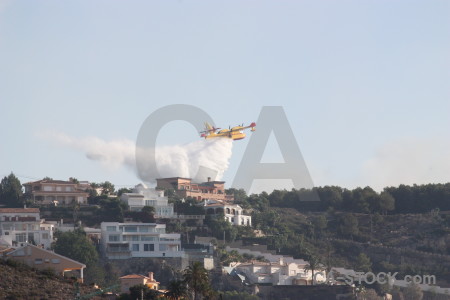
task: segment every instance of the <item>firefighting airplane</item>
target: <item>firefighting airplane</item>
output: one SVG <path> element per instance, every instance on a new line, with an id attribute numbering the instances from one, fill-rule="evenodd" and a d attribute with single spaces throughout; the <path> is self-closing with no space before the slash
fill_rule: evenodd
<path id="1" fill-rule="evenodd" d="M 205 130 L 200 132 L 202 137 L 206 139 L 215 138 L 230 138 L 234 140 L 238 140 L 243 139 L 246 137 L 244 130 L 250 128 L 252 132 L 255 131 L 256 124 L 257 123 L 253 122 L 248 126 L 244 126 L 244 124 L 227 129 L 223 129 L 219 131 L 218 130 L 222 128 L 216 128 L 212 126 L 207 122 L 205 122 Z"/>

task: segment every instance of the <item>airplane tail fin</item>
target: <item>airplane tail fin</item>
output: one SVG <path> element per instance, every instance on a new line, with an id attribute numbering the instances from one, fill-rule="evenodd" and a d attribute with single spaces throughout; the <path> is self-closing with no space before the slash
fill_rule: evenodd
<path id="1" fill-rule="evenodd" d="M 213 128 L 208 122 L 203 123 L 205 124 L 205 129 L 206 131 L 210 131 L 214 129 Z"/>

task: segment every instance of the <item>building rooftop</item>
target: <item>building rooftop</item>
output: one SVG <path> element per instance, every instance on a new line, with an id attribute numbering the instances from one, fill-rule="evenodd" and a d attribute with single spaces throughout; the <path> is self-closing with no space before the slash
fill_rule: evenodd
<path id="1" fill-rule="evenodd" d="M 169 177 L 167 178 L 158 178 L 155 180 L 166 180 L 181 179 L 188 180 L 192 180 L 191 178 L 179 177 Z"/>
<path id="2" fill-rule="evenodd" d="M 119 278 L 122 279 L 146 279 L 150 281 L 156 283 L 160 283 L 156 281 L 157 280 L 152 279 L 149 277 L 143 275 L 137 274 L 129 274 L 131 275 L 126 275 Z"/>
<path id="3" fill-rule="evenodd" d="M 0 208 L 0 213 L 38 213 L 40 212 L 39 208 Z"/>
<path id="4" fill-rule="evenodd" d="M 86 268 L 86 265 L 62 255 L 56 253 L 52 251 L 47 250 L 31 244 L 26 244 L 26 245 L 20 248 L 15 249 L 15 250 L 8 253 L 8 256 L 14 256 L 14 253 L 21 251 L 26 248 L 29 247 L 35 248 L 36 249 L 40 251 L 48 253 L 54 256 L 56 256 L 62 259 L 64 259 L 78 265 L 79 268 Z"/>
<path id="5" fill-rule="evenodd" d="M 43 183 L 60 184 L 69 184 L 76 185 L 77 183 L 71 181 L 55 180 L 39 180 L 37 181 L 24 183 L 23 185 L 27 185 Z"/>

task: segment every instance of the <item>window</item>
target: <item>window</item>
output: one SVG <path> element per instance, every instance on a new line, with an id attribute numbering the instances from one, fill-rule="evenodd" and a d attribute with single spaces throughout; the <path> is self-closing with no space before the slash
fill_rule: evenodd
<path id="1" fill-rule="evenodd" d="M 145 226 L 140 226 L 139 228 L 139 232 L 148 232 L 149 230 L 149 228 Z"/>
<path id="2" fill-rule="evenodd" d="M 16 237 L 16 241 L 19 242 L 26 242 L 26 233 L 19 233 L 15 235 Z"/>
<path id="3" fill-rule="evenodd" d="M 141 241 L 157 241 L 156 237 L 150 236 L 141 236 Z"/>
<path id="4" fill-rule="evenodd" d="M 120 241 L 120 236 L 118 235 L 109 235 L 109 241 L 113 242 L 117 242 Z"/>
<path id="5" fill-rule="evenodd" d="M 60 263 L 60 259 L 51 259 L 51 262 L 55 264 L 59 264 Z"/>
<path id="6" fill-rule="evenodd" d="M 14 225 L 15 229 L 16 230 L 25 231 L 26 229 L 26 224 L 19 224 L 17 223 Z"/>
<path id="7" fill-rule="evenodd" d="M 127 232 L 137 232 L 137 226 L 125 226 L 124 231 Z"/>
<path id="8" fill-rule="evenodd" d="M 132 251 L 139 251 L 139 244 L 132 244 Z"/>
<path id="9" fill-rule="evenodd" d="M 5 232 L 5 235 L 9 235 L 9 232 Z"/>
<path id="10" fill-rule="evenodd" d="M 71 192 L 72 191 L 72 187 L 70 186 L 68 186 L 65 188 L 66 192 Z"/>
<path id="11" fill-rule="evenodd" d="M 34 263 L 37 264 L 42 264 L 43 262 L 44 261 L 40 258 L 36 258 Z"/>
<path id="12" fill-rule="evenodd" d="M 163 244 L 160 244 L 159 247 L 159 251 L 166 251 L 167 249 L 167 245 Z"/>
<path id="13" fill-rule="evenodd" d="M 156 206 L 157 203 L 156 202 L 158 201 L 154 200 L 145 200 L 145 206 L 154 206 L 152 207 Z"/>
<path id="14" fill-rule="evenodd" d="M 47 233 L 43 233 L 42 235 L 42 239 L 49 239 L 49 234 Z"/>
<path id="15" fill-rule="evenodd" d="M 43 190 L 46 191 L 52 191 L 52 186 L 43 186 Z"/>
<path id="16" fill-rule="evenodd" d="M 144 251 L 154 251 L 154 244 L 144 244 Z"/>
<path id="17" fill-rule="evenodd" d="M 115 232 L 116 230 L 116 226 L 107 226 L 106 229 L 108 232 Z"/>
<path id="18" fill-rule="evenodd" d="M 62 187 L 61 186 L 57 186 L 56 189 L 56 191 L 62 191 Z"/>
<path id="19" fill-rule="evenodd" d="M 30 231 L 34 230 L 38 230 L 40 229 L 39 225 L 28 224 L 27 227 L 29 232 Z"/>

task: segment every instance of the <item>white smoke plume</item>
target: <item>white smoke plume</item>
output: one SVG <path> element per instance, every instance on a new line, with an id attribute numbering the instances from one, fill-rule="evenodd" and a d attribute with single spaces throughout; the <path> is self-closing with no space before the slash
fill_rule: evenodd
<path id="1" fill-rule="evenodd" d="M 156 147 L 156 157 L 157 171 L 149 169 L 145 171 L 146 175 L 145 181 L 152 181 L 158 177 L 185 177 L 194 178 L 194 181 L 205 181 L 207 174 L 213 180 L 220 180 L 228 167 L 232 152 L 232 139 L 218 138 L 216 139 L 195 141 L 187 144 Z M 106 141 L 96 137 L 75 138 L 63 133 L 57 132 L 46 132 L 38 135 L 41 138 L 57 143 L 57 144 L 84 152 L 88 159 L 99 162 L 107 168 L 116 169 L 121 166 L 125 166 L 131 169 L 137 175 L 135 152 L 136 146 L 134 141 L 126 139 L 122 139 Z M 205 175 L 200 177 L 197 175 Z"/>

